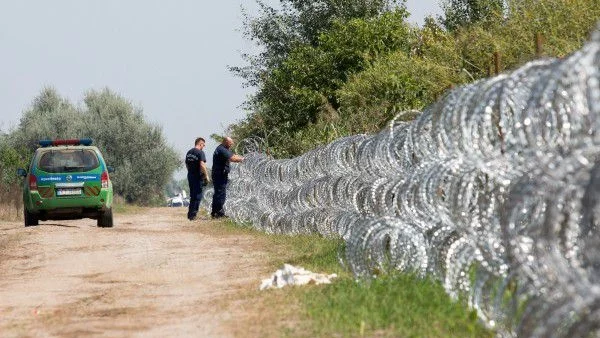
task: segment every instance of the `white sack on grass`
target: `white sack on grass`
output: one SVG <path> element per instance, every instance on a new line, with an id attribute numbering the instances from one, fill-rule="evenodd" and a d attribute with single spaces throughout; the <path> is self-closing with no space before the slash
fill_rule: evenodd
<path id="1" fill-rule="evenodd" d="M 333 278 L 337 277 L 337 274 L 332 274 L 328 275 L 324 274 L 314 273 L 303 268 L 293 266 L 288 264 L 284 264 L 283 268 L 276 271 L 271 278 L 263 280 L 260 286 L 260 290 L 263 290 L 271 288 L 281 288 L 287 285 L 303 285 L 311 283 L 318 284 L 330 284 Z"/>

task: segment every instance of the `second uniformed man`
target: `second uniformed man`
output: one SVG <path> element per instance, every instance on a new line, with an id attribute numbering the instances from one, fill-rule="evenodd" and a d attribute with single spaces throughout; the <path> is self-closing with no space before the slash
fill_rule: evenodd
<path id="1" fill-rule="evenodd" d="M 196 219 L 200 203 L 203 196 L 203 187 L 210 181 L 206 166 L 206 158 L 203 149 L 205 145 L 205 141 L 201 136 L 195 139 L 195 146 L 187 152 L 185 160 L 187 171 L 187 176 L 190 192 L 190 200 L 187 217 L 191 221 Z"/>

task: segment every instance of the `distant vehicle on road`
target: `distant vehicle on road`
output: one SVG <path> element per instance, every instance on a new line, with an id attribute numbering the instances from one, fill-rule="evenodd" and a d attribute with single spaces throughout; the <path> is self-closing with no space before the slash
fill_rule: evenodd
<path id="1" fill-rule="evenodd" d="M 69 139 L 67 140 L 43 140 L 39 142 L 41 147 L 36 150 L 34 154 L 28 170 L 19 168 L 17 174 L 25 178 L 23 185 L 24 219 L 25 226 L 33 226 L 38 225 L 39 221 L 89 218 L 97 220 L 97 227 L 113 227 L 112 205 L 113 201 L 113 187 L 109 175 L 115 170 L 106 164 L 99 149 L 92 145 L 92 139 Z"/>
<path id="2" fill-rule="evenodd" d="M 180 207 L 184 206 L 184 202 L 182 197 L 180 195 L 171 198 L 168 200 L 168 204 L 166 204 L 170 207 Z"/>
<path id="3" fill-rule="evenodd" d="M 189 206 L 189 197 L 186 196 L 186 192 L 187 191 L 183 190 L 176 195 L 168 198 L 167 197 L 166 204 L 169 207 L 185 207 Z"/>

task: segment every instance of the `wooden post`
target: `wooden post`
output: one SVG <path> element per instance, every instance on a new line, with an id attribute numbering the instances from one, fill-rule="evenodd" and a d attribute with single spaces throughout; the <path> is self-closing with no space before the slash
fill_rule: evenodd
<path id="1" fill-rule="evenodd" d="M 495 52 L 494 53 L 494 67 L 495 75 L 498 75 L 500 72 L 500 57 L 501 57 L 499 52 L 497 51 Z"/>
<path id="2" fill-rule="evenodd" d="M 535 47 L 536 57 L 540 58 L 543 54 L 543 37 L 541 33 L 537 32 L 535 35 Z"/>

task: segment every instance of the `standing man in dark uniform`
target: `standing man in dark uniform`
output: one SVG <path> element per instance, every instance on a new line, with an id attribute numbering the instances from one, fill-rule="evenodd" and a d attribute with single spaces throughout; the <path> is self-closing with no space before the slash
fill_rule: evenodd
<path id="1" fill-rule="evenodd" d="M 225 137 L 220 145 L 216 149 L 213 155 L 212 175 L 214 190 L 211 208 L 212 209 L 211 214 L 212 218 L 217 218 L 224 217 L 225 215 L 223 207 L 226 200 L 226 189 L 228 181 L 228 174 L 230 170 L 230 162 L 241 162 L 245 159 L 242 156 L 234 154 L 230 149 L 234 142 L 230 137 Z"/>
<path id="2" fill-rule="evenodd" d="M 189 150 L 186 155 L 185 160 L 186 166 L 188 171 L 187 176 L 190 192 L 190 202 L 187 216 L 190 221 L 195 220 L 198 212 L 199 206 L 203 196 L 203 187 L 210 181 L 206 166 L 206 158 L 203 149 L 205 145 L 205 140 L 199 136 L 195 141 L 195 147 Z"/>

